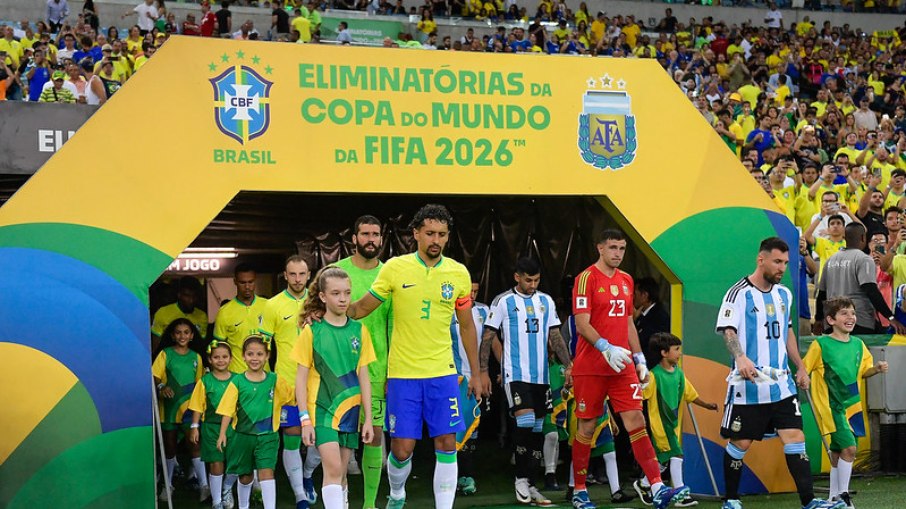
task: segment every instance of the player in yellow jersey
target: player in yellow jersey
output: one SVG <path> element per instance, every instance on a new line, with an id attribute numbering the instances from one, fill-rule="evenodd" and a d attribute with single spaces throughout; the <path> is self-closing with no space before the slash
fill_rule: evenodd
<path id="1" fill-rule="evenodd" d="M 307 286 L 310 275 L 308 264 L 301 255 L 292 255 L 286 259 L 283 275 L 287 285 L 286 289 L 267 301 L 264 310 L 259 330 L 261 334 L 270 339 L 276 352 L 275 373 L 295 389 L 297 364 L 290 356 L 299 336 L 299 315 L 308 295 Z M 310 494 L 306 489 L 303 473 L 303 463 L 300 451 L 302 441 L 301 434 L 301 424 L 297 405 L 284 405 L 280 412 L 280 428 L 283 432 L 283 465 L 294 493 L 298 509 L 307 508 L 308 504 L 316 501 L 312 482 Z"/>
<path id="2" fill-rule="evenodd" d="M 215 340 L 227 342 L 230 346 L 232 354 L 229 370 L 235 373 L 244 373 L 248 368 L 242 356 L 242 346 L 245 339 L 249 336 L 258 334 L 267 300 L 255 294 L 256 284 L 256 271 L 252 266 L 246 263 L 241 263 L 234 269 L 234 281 L 237 291 L 237 295 L 220 309 L 215 320 L 213 335 Z M 269 371 L 268 365 L 264 368 Z"/>
<path id="3" fill-rule="evenodd" d="M 208 319 L 207 314 L 195 305 L 201 290 L 201 285 L 195 277 L 189 276 L 184 276 L 177 282 L 177 302 L 159 308 L 153 316 L 151 330 L 151 340 L 152 352 L 156 352 L 160 342 L 161 335 L 168 325 L 178 318 L 185 318 L 192 322 L 196 329 L 196 337 L 203 339 L 207 338 Z"/>
<path id="4" fill-rule="evenodd" d="M 455 313 L 459 322 L 467 357 L 473 373 L 479 373 L 476 332 L 471 313 L 470 276 L 465 266 L 441 254 L 448 240 L 452 217 L 444 206 L 430 204 L 423 207 L 417 212 L 410 225 L 418 247 L 417 252 L 393 258 L 384 264 L 370 291 L 349 307 L 348 316 L 358 319 L 365 317 L 388 299 L 392 299 L 393 327 L 388 356 L 387 425 L 391 438 L 391 452 L 388 463 L 388 475 L 391 489 L 387 509 L 401 509 L 405 504 L 405 484 L 411 470 L 412 453 L 426 423 L 436 451 L 436 465 L 433 488 L 436 509 L 451 509 L 455 498 L 457 471 L 455 433 L 465 428 L 458 404 L 459 391 L 450 339 L 450 324 Z M 468 393 L 484 396 L 489 394 L 489 381 L 486 375 L 471 377 Z"/>

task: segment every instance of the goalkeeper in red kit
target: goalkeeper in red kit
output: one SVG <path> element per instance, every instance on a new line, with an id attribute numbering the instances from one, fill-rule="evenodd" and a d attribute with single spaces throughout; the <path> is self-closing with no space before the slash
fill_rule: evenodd
<path id="1" fill-rule="evenodd" d="M 590 500 L 585 486 L 592 438 L 597 420 L 604 412 L 605 400 L 609 397 L 614 412 L 620 415 L 629 434 L 633 454 L 651 483 L 654 508 L 664 509 L 672 503 L 683 499 L 690 491 L 684 486 L 670 488 L 663 484 L 656 455 L 646 430 L 645 418 L 642 412 L 642 384 L 647 381 L 649 374 L 632 316 L 634 284 L 631 276 L 619 269 L 625 253 L 627 244 L 624 234 L 618 230 L 608 229 L 601 233 L 596 244 L 600 259 L 577 277 L 572 298 L 577 333 L 581 339 L 577 342 L 573 371 L 575 400 L 578 425 L 572 453 L 575 484 L 572 504 L 575 509 L 592 509 L 596 507 Z"/>

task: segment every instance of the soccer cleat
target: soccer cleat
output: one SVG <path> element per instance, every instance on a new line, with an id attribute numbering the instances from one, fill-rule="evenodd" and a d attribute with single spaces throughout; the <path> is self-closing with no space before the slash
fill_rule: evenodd
<path id="1" fill-rule="evenodd" d="M 515 488 L 515 493 L 517 501 L 524 504 L 528 504 L 532 502 L 531 494 L 529 489 L 530 487 L 527 479 L 523 478 L 519 478 L 515 480 L 514 486 Z"/>
<path id="2" fill-rule="evenodd" d="M 685 486 L 682 486 L 674 488 L 668 488 L 667 486 L 663 486 L 652 497 L 653 506 L 657 509 L 666 509 L 669 505 L 682 499 L 689 494 L 689 488 Z"/>
<path id="3" fill-rule="evenodd" d="M 637 480 L 633 482 L 633 487 L 639 498 L 642 503 L 647 506 L 653 506 L 653 498 L 651 492 L 650 487 L 642 486 L 641 480 Z"/>
<path id="4" fill-rule="evenodd" d="M 296 502 L 296 509 L 310 509 L 310 504 L 304 498 L 301 500 Z"/>
<path id="5" fill-rule="evenodd" d="M 545 482 L 544 491 L 558 491 L 561 489 L 556 478 L 556 474 L 552 473 L 546 473 L 545 476 Z"/>
<path id="6" fill-rule="evenodd" d="M 222 496 L 223 509 L 234 509 L 235 505 L 235 501 L 234 500 L 232 491 L 232 487 L 228 487 L 227 489 L 223 491 Z"/>
<path id="7" fill-rule="evenodd" d="M 471 477 L 464 477 L 459 478 L 457 485 L 457 489 L 465 496 L 471 495 L 477 492 L 477 488 L 474 479 Z"/>
<path id="8" fill-rule="evenodd" d="M 828 501 L 821 499 L 815 498 L 805 506 L 803 506 L 803 509 L 846 509 L 846 503 L 841 500 L 832 500 Z"/>
<path id="9" fill-rule="evenodd" d="M 304 496 L 305 500 L 311 504 L 316 503 L 318 498 L 317 493 L 315 489 L 314 483 L 312 478 L 308 477 L 309 478 L 303 477 L 303 484 Z"/>
<path id="10" fill-rule="evenodd" d="M 620 489 L 611 494 L 611 499 L 612 503 L 623 503 L 628 502 L 636 498 L 632 493 L 627 493 Z"/>
<path id="11" fill-rule="evenodd" d="M 555 506 L 550 499 L 545 496 L 534 486 L 529 485 L 529 491 L 532 505 L 536 507 L 553 507 Z"/>
<path id="12" fill-rule="evenodd" d="M 846 509 L 855 509 L 853 502 L 852 504 L 852 499 L 851 495 L 847 492 L 839 493 L 838 500 L 839 500 L 845 503 Z"/>
<path id="13" fill-rule="evenodd" d="M 210 487 L 206 485 L 199 487 L 199 502 L 204 502 L 210 498 Z"/>
<path id="14" fill-rule="evenodd" d="M 698 505 L 698 501 L 693 498 L 689 493 L 683 498 L 675 502 L 675 507 L 692 507 Z"/>
<path id="15" fill-rule="evenodd" d="M 586 489 L 574 492 L 572 497 L 571 502 L 574 509 L 596 509 L 596 506 L 591 502 Z"/>
<path id="16" fill-rule="evenodd" d="M 400 499 L 395 499 L 388 496 L 388 501 L 385 509 L 403 509 L 405 505 L 406 501 L 405 497 Z"/>
<path id="17" fill-rule="evenodd" d="M 172 488 L 168 488 L 165 484 L 161 489 L 158 499 L 160 501 L 167 501 L 167 500 L 172 498 L 172 492 L 173 492 Z"/>
<path id="18" fill-rule="evenodd" d="M 744 509 L 740 500 L 731 499 L 731 500 L 725 500 L 722 506 L 722 509 Z"/>

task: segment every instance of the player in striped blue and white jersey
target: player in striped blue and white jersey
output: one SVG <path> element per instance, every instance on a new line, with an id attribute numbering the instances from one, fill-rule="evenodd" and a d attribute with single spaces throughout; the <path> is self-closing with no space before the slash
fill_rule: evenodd
<path id="1" fill-rule="evenodd" d="M 808 390 L 809 378 L 800 355 L 798 342 L 791 325 L 792 293 L 780 283 L 789 263 L 789 247 L 781 238 L 773 237 L 761 241 L 755 271 L 732 286 L 725 296 L 718 314 L 716 330 L 722 336 L 733 359 L 733 370 L 728 378 L 728 393 L 720 434 L 729 440 L 723 460 L 726 496 L 723 509 L 741 509 L 739 486 L 743 469 L 743 457 L 753 442 L 776 432 L 783 443 L 787 466 L 795 483 L 804 509 L 843 509 L 840 503 L 815 499 L 809 459 L 806 452 L 796 385 Z M 797 367 L 795 385 L 789 373 L 790 362 Z"/>
<path id="2" fill-rule="evenodd" d="M 548 506 L 552 503 L 534 487 L 533 474 L 536 468 L 535 462 L 541 460 L 544 440 L 542 430 L 544 418 L 552 410 L 549 380 L 548 347 L 566 368 L 565 379 L 570 380 L 571 360 L 565 343 L 559 331 L 560 322 L 553 299 L 548 295 L 537 290 L 542 275 L 539 261 L 524 256 L 516 262 L 514 278 L 516 287 L 497 296 L 492 303 L 490 314 L 486 322 L 479 356 L 481 370 L 486 372 L 492 343 L 498 336 L 504 345 L 501 366 L 502 379 L 511 413 L 517 422 L 514 436 L 516 477 L 515 482 L 516 499 L 521 503 L 531 503 L 537 506 Z"/>

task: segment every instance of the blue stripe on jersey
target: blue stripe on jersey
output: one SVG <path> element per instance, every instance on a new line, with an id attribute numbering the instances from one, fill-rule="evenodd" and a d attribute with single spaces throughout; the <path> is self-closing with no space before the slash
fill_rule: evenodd
<path id="1" fill-rule="evenodd" d="M 785 322 L 781 322 L 783 344 L 780 350 L 780 356 L 779 363 L 776 367 L 779 369 L 787 369 L 789 365 L 786 346 L 787 342 L 790 338 L 788 337 L 791 320 L 792 309 L 789 296 L 784 292 L 780 292 L 781 300 L 786 311 L 786 315 L 782 317 Z M 788 376 L 787 380 L 790 393 L 794 394 L 798 393 L 792 376 Z"/>
<path id="2" fill-rule="evenodd" d="M 542 383 L 549 383 L 550 380 L 549 375 L 549 364 L 545 358 L 542 362 Z M 550 334 L 549 323 L 550 312 L 548 311 L 543 314 L 542 330 L 544 331 L 546 336 Z M 552 303 L 545 298 L 541 298 L 546 310 L 553 309 Z"/>
<path id="3" fill-rule="evenodd" d="M 757 363 L 758 355 L 757 341 L 752 338 L 758 338 L 758 314 L 755 310 L 755 303 L 751 292 L 745 292 L 745 318 L 746 340 L 746 355 L 753 363 Z M 759 402 L 757 385 L 751 382 L 746 382 L 745 385 L 747 404 L 756 404 Z"/>
<path id="4" fill-rule="evenodd" d="M 521 380 L 522 376 L 519 342 L 519 333 L 518 312 L 515 300 L 515 295 L 510 294 L 506 297 L 505 301 L 507 312 L 507 319 L 509 326 L 508 342 L 509 344 L 509 354 L 513 371 L 512 376 L 512 380 Z"/>
<path id="5" fill-rule="evenodd" d="M 529 350 L 529 363 L 530 371 L 534 371 L 538 364 L 538 350 L 536 346 L 538 342 L 538 327 L 539 321 L 537 318 L 536 311 L 533 304 L 533 300 L 531 297 L 527 298 L 523 297 L 523 302 L 526 312 L 526 319 L 524 325 L 526 328 Z"/>
<path id="6" fill-rule="evenodd" d="M 769 360 L 771 367 L 775 368 L 779 367 L 779 342 L 786 334 L 782 326 L 784 324 L 782 315 L 778 314 L 779 309 L 774 304 L 773 298 L 771 293 L 763 294 L 763 300 L 765 305 L 766 321 L 766 326 L 770 328 L 769 336 L 773 334 L 773 322 L 777 322 L 779 335 L 776 339 L 768 338 L 769 352 Z M 770 393 L 771 401 L 780 401 L 780 387 L 776 384 L 770 384 Z M 773 308 L 774 310 L 774 315 L 768 315 L 767 310 Z"/>
<path id="7" fill-rule="evenodd" d="M 458 322 L 454 313 L 450 328 L 453 354 L 455 367 L 458 374 L 462 374 L 462 359 L 460 355 L 460 350 L 459 346 L 461 342 L 461 338 L 459 336 L 459 331 Z"/>
<path id="8" fill-rule="evenodd" d="M 578 340 L 578 334 L 576 328 L 575 321 L 575 317 L 572 315 L 570 315 L 567 320 L 568 342 L 568 346 L 570 353 L 571 357 L 575 357 L 577 348 Z"/>

